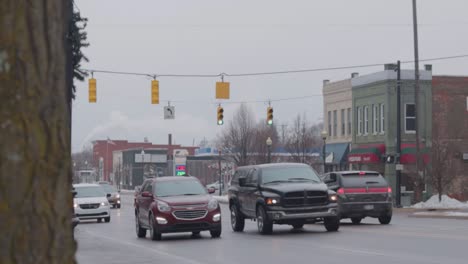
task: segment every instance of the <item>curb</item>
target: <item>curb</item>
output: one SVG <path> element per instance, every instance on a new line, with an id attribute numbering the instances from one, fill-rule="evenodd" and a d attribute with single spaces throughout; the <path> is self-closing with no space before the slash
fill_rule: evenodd
<path id="1" fill-rule="evenodd" d="M 447 219 L 464 220 L 468 220 L 468 215 L 466 216 L 447 215 L 435 214 L 418 214 L 414 213 L 407 216 L 410 217 L 414 218 L 439 219 Z"/>

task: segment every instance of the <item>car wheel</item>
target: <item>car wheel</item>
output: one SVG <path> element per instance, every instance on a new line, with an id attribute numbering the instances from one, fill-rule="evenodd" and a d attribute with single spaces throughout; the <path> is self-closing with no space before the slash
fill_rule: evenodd
<path id="1" fill-rule="evenodd" d="M 305 223 L 296 223 L 298 224 L 294 224 L 292 225 L 294 229 L 299 229 L 303 228 L 304 224 Z"/>
<path id="2" fill-rule="evenodd" d="M 102 218 L 98 218 L 97 221 L 99 223 L 103 222 L 102 221 Z"/>
<path id="3" fill-rule="evenodd" d="M 104 219 L 106 223 L 109 223 L 111 219 L 110 215 L 109 217 L 105 217 Z"/>
<path id="4" fill-rule="evenodd" d="M 262 206 L 258 206 L 257 211 L 257 225 L 259 233 L 264 234 L 271 234 L 273 230 L 273 222 L 269 219 L 264 207 Z"/>
<path id="5" fill-rule="evenodd" d="M 146 229 L 142 228 L 141 227 L 139 221 L 138 215 L 136 214 L 135 216 L 136 230 L 137 237 L 142 238 L 146 237 Z"/>
<path id="6" fill-rule="evenodd" d="M 160 241 L 162 238 L 162 237 L 161 233 L 158 233 L 155 227 L 154 219 L 153 215 L 150 215 L 149 218 L 150 236 L 152 240 L 156 241 Z"/>
<path id="7" fill-rule="evenodd" d="M 355 217 L 351 218 L 352 223 L 355 225 L 357 225 L 361 223 L 362 218 L 358 217 Z"/>
<path id="8" fill-rule="evenodd" d="M 340 224 L 340 218 L 336 217 L 329 217 L 324 219 L 324 223 L 325 227 L 328 232 L 333 232 L 338 231 Z"/>
<path id="9" fill-rule="evenodd" d="M 121 204 L 118 204 L 117 207 L 119 210 L 121 208 Z"/>
<path id="10" fill-rule="evenodd" d="M 384 216 L 380 216 L 378 219 L 380 223 L 386 225 L 390 223 L 392 218 L 392 215 L 382 215 Z"/>
<path id="11" fill-rule="evenodd" d="M 245 219 L 241 214 L 236 204 L 232 204 L 230 209 L 231 213 L 231 226 L 234 232 L 242 232 L 244 229 L 245 223 Z"/>
<path id="12" fill-rule="evenodd" d="M 220 227 L 219 229 L 213 230 L 210 231 L 210 234 L 212 238 L 219 238 L 221 235 L 222 230 Z"/>

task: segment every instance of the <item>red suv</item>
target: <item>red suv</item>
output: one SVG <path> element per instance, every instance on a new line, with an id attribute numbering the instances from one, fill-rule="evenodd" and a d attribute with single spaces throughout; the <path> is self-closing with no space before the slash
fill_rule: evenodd
<path id="1" fill-rule="evenodd" d="M 136 194 L 135 201 L 135 208 L 136 230 L 137 236 L 141 238 L 146 236 L 146 231 L 149 230 L 152 240 L 161 240 L 163 233 L 190 232 L 197 236 L 201 231 L 210 231 L 212 238 L 218 238 L 221 234 L 221 212 L 218 202 L 210 196 L 199 180 L 193 177 L 179 176 L 170 176 L 166 177 L 159 177 L 146 180 Z"/>

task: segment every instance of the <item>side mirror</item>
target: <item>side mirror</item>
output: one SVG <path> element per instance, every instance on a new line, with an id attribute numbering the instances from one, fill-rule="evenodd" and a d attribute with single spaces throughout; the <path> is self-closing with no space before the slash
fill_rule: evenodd
<path id="1" fill-rule="evenodd" d="M 150 192 L 146 191 L 141 194 L 142 196 L 143 197 L 150 198 L 154 197 L 153 196 Z"/>
<path id="2" fill-rule="evenodd" d="M 209 194 L 211 194 L 215 193 L 216 189 L 213 187 L 211 187 L 207 189 Z"/>
<path id="3" fill-rule="evenodd" d="M 107 198 L 111 197 L 111 194 L 109 192 L 106 196 Z"/>
<path id="4" fill-rule="evenodd" d="M 74 190 L 73 189 L 72 194 L 73 198 L 75 198 L 75 197 L 77 194 L 78 193 Z"/>
<path id="5" fill-rule="evenodd" d="M 246 183 L 246 179 L 244 176 L 243 178 L 239 178 L 239 186 L 243 187 L 243 185 L 244 187 Z"/>

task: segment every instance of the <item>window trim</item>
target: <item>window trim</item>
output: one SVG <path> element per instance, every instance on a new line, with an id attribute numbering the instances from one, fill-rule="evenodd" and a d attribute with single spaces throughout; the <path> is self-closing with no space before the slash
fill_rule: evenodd
<path id="1" fill-rule="evenodd" d="M 372 109 L 373 115 L 372 114 L 373 119 L 373 134 L 376 135 L 379 133 L 379 105 L 377 104 L 373 104 L 373 111 Z"/>
<path id="2" fill-rule="evenodd" d="M 357 128 L 358 132 L 357 134 L 358 136 L 362 136 L 363 128 L 365 128 L 361 125 L 363 124 L 362 119 L 362 108 L 363 107 L 359 106 L 357 108 Z"/>
<path id="3" fill-rule="evenodd" d="M 332 135 L 332 112 L 330 111 L 328 111 L 328 136 L 331 137 Z"/>
<path id="4" fill-rule="evenodd" d="M 345 109 L 341 109 L 341 135 L 343 138 L 346 134 L 346 130 Z"/>
<path id="5" fill-rule="evenodd" d="M 337 123 L 338 115 L 337 110 L 333 110 L 333 137 L 337 137 L 337 132 L 338 121 Z"/>
<path id="6" fill-rule="evenodd" d="M 385 105 L 386 104 L 382 103 L 379 105 L 380 111 L 380 133 L 381 135 L 385 134 Z"/>
<path id="7" fill-rule="evenodd" d="M 369 133 L 369 110 L 368 112 L 369 107 L 368 106 L 364 106 L 364 134 L 366 137 Z"/>
<path id="8" fill-rule="evenodd" d="M 352 113 L 351 109 L 353 108 L 348 108 L 347 111 L 347 118 L 348 120 L 347 135 L 350 136 L 352 135 Z"/>
<path id="9" fill-rule="evenodd" d="M 415 125 L 416 128 L 416 116 L 412 117 L 408 117 L 407 114 L 407 107 L 408 105 L 412 105 L 416 108 L 415 103 L 405 103 L 404 106 L 404 122 L 405 134 L 415 134 L 416 132 L 416 130 L 407 130 L 407 120 L 410 119 L 414 119 Z"/>

